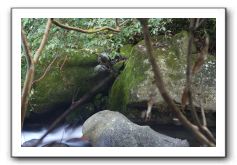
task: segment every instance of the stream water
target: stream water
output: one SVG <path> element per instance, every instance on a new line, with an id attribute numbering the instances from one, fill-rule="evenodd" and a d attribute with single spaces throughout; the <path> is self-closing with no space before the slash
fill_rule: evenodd
<path id="1" fill-rule="evenodd" d="M 85 147 L 90 146 L 87 141 L 83 140 L 82 135 L 82 128 L 81 124 L 72 127 L 67 124 L 65 124 L 60 126 L 46 136 L 40 145 L 40 146 L 44 146 L 48 144 L 56 142 L 59 143 L 65 144 L 71 147 Z M 196 147 L 200 146 L 200 145 L 196 139 L 192 134 L 191 132 L 190 132 L 182 126 L 170 125 L 154 125 L 150 127 L 158 132 L 175 138 L 186 139 L 187 139 L 192 147 Z M 37 129 L 33 128 L 23 129 L 22 134 L 22 142 L 21 140 L 22 146 L 25 142 L 29 141 L 28 142 L 35 139 L 39 139 L 47 130 L 47 128 L 46 127 L 42 127 Z M 215 128 L 211 128 L 212 133 L 215 135 Z"/>
<path id="2" fill-rule="evenodd" d="M 65 144 L 71 147 L 80 147 L 87 146 L 87 143 L 85 142 L 81 139 L 82 135 L 82 126 L 80 125 L 72 127 L 71 127 L 68 125 L 63 125 L 61 126 L 60 126 L 50 133 L 44 138 L 42 142 L 39 146 L 44 146 L 48 144 L 56 142 L 59 143 Z M 23 129 L 21 137 L 21 142 L 22 146 L 25 142 L 29 142 L 31 140 L 38 139 L 43 135 L 46 133 L 47 129 L 46 127 L 41 127 L 43 128 L 31 129 Z"/>

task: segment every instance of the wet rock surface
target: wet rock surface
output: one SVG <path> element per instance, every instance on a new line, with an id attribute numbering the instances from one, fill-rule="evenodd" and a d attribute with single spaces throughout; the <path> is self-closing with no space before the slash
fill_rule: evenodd
<path id="1" fill-rule="evenodd" d="M 53 142 L 48 144 L 47 144 L 42 147 L 70 147 L 68 145 L 60 142 Z"/>
<path id="2" fill-rule="evenodd" d="M 35 145 L 38 141 L 40 139 L 32 139 L 28 141 L 27 141 L 22 144 L 22 147 L 31 147 Z"/>

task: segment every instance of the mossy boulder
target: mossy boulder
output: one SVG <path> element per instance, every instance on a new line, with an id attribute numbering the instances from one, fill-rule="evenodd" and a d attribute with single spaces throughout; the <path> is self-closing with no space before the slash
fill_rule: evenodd
<path id="1" fill-rule="evenodd" d="M 63 63 L 65 56 L 57 60 L 52 67 L 45 77 L 40 81 L 33 85 L 33 88 L 28 110 L 34 113 L 31 114 L 40 114 L 45 116 L 48 118 L 52 117 L 52 120 L 55 120 L 56 116 L 60 114 L 68 108 L 72 103 L 72 101 L 76 101 L 93 87 L 97 85 L 106 75 L 105 73 L 95 73 L 94 68 L 98 63 L 97 60 L 97 55 L 88 55 L 77 53 L 72 53 L 68 55 L 66 60 L 64 64 Z M 82 118 L 88 114 L 92 114 L 94 110 L 92 104 L 88 104 L 79 110 L 75 110 L 75 113 L 68 117 L 72 120 L 74 115 L 81 115 Z M 36 78 L 42 75 L 42 73 L 37 73 Z M 79 113 L 81 109 L 83 109 L 83 113 Z M 39 66 L 37 67 L 46 68 L 43 66 Z"/>
<path id="2" fill-rule="evenodd" d="M 143 40 L 133 47 L 128 46 L 122 49 L 121 51 L 129 56 L 125 68 L 114 83 L 111 90 L 109 98 L 110 105 L 110 109 L 121 112 L 131 119 L 138 121 L 141 119 L 141 110 L 139 111 L 139 107 L 143 107 L 143 111 L 146 109 L 146 105 L 150 95 L 155 93 L 156 101 L 157 111 L 153 111 L 153 115 L 152 119 L 156 122 L 161 123 L 167 123 L 172 122 L 172 115 L 168 109 L 166 104 L 160 94 L 154 82 L 154 75 L 146 53 L 146 49 Z M 156 39 L 158 42 L 153 43 L 154 53 L 156 59 L 161 69 L 163 78 L 167 89 L 169 93 L 176 103 L 180 103 L 181 97 L 186 81 L 186 58 L 188 43 L 188 33 L 184 31 L 170 38 L 160 36 Z M 195 106 L 199 106 L 200 99 L 200 91 L 204 100 L 204 107 L 212 107 L 210 109 L 215 110 L 215 57 L 210 55 L 209 55 L 207 60 L 200 72 L 193 77 L 193 88 L 194 102 Z M 197 57 L 196 46 L 193 43 L 192 54 L 193 62 Z M 203 91 L 201 92 L 201 86 Z"/>

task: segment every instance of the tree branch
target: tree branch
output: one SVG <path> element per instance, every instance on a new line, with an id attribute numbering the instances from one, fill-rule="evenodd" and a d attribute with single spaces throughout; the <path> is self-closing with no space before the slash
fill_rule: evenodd
<path id="1" fill-rule="evenodd" d="M 39 47 L 34 55 L 34 62 L 37 63 L 40 55 L 42 51 L 45 46 L 46 43 L 48 39 L 48 36 L 52 23 L 51 19 L 48 19 L 44 34 Z"/>
<path id="2" fill-rule="evenodd" d="M 197 18 L 197 20 L 195 26 L 195 30 L 199 28 L 202 23 L 207 19 L 203 18 Z"/>
<path id="3" fill-rule="evenodd" d="M 27 68 L 29 68 L 33 62 L 32 55 L 29 44 L 26 37 L 23 27 L 22 25 L 21 30 L 21 34 L 23 45 L 25 51 L 27 64 Z"/>
<path id="4" fill-rule="evenodd" d="M 33 84 L 38 82 L 42 80 L 44 78 L 51 68 L 51 67 L 58 57 L 58 55 L 55 56 L 55 57 L 45 70 L 42 76 L 41 76 L 36 80 L 35 80 L 32 82 Z"/>
<path id="5" fill-rule="evenodd" d="M 67 55 L 66 55 L 62 64 L 60 67 L 60 71 L 62 71 L 63 67 L 65 64 L 67 60 Z"/>
<path id="6" fill-rule="evenodd" d="M 154 74 L 155 79 L 155 83 L 159 90 L 161 95 L 168 105 L 171 110 L 175 113 L 177 117 L 184 126 L 193 132 L 193 133 L 201 143 L 210 146 L 215 146 L 215 144 L 211 142 L 199 131 L 197 126 L 193 125 L 182 113 L 176 106 L 165 87 L 161 73 L 159 65 L 156 63 L 156 59 L 154 57 L 152 48 L 151 43 L 151 41 L 148 28 L 148 19 L 138 19 L 140 22 L 141 23 L 144 35 L 144 37 L 148 58 L 151 64 Z"/>
<path id="7" fill-rule="evenodd" d="M 189 38 L 187 54 L 187 61 L 186 80 L 186 87 L 183 93 L 183 95 L 187 94 L 187 96 L 192 115 L 194 122 L 198 127 L 201 133 L 202 132 L 208 139 L 208 140 L 214 143 L 215 143 L 215 139 L 214 137 L 208 129 L 208 128 L 202 125 L 200 121 L 195 108 L 193 107 L 192 90 L 191 86 L 192 82 L 192 77 L 201 67 L 204 62 L 205 58 L 206 53 L 207 54 L 209 42 L 209 38 L 207 37 L 205 42 L 205 46 L 201 52 L 194 65 L 193 64 L 192 73 L 191 70 L 191 63 L 192 45 L 194 36 L 194 32 L 199 25 L 200 27 L 200 24 L 199 19 L 193 19 L 193 17 L 190 21 L 189 34 Z"/>
<path id="8" fill-rule="evenodd" d="M 60 116 L 52 123 L 45 134 L 38 140 L 34 146 L 35 147 L 39 145 L 42 141 L 57 125 L 70 113 L 75 109 L 79 107 L 85 103 L 95 95 L 100 89 L 106 85 L 111 81 L 115 79 L 116 75 L 115 74 L 111 74 L 103 80 L 97 85 L 94 87 L 84 95 L 77 101 L 73 102 L 69 108 Z"/>
<path id="9" fill-rule="evenodd" d="M 41 42 L 40 46 L 36 52 L 33 60 L 33 57 L 30 51 L 29 44 L 26 37 L 24 31 L 22 26 L 22 28 L 21 32 L 23 44 L 25 49 L 28 62 L 28 66 L 25 79 L 24 81 L 24 85 L 22 90 L 21 101 L 21 128 L 23 127 L 25 116 L 27 109 L 29 99 L 29 95 L 32 88 L 32 83 L 34 79 L 35 71 L 35 65 L 37 64 L 38 60 L 39 57 L 46 43 L 51 24 L 51 20 L 49 18 L 48 20 L 43 38 Z"/>
<path id="10" fill-rule="evenodd" d="M 21 129 L 23 126 L 24 120 L 29 99 L 29 94 L 31 90 L 33 78 L 34 78 L 35 67 L 34 62 L 32 56 L 32 54 L 30 50 L 29 42 L 28 42 L 23 29 L 23 25 L 21 28 L 21 34 L 23 45 L 25 51 L 27 63 L 27 70 L 23 87 L 21 95 Z"/>
<path id="11" fill-rule="evenodd" d="M 115 18 L 116 26 L 117 27 L 119 27 L 119 22 L 118 18 Z"/>
<path id="12" fill-rule="evenodd" d="M 206 127 L 207 125 L 206 118 L 203 105 L 203 100 L 202 102 L 203 98 L 203 78 L 201 73 L 201 80 L 200 89 L 201 87 L 200 92 L 200 107 L 202 119 L 202 125 Z"/>
<path id="13" fill-rule="evenodd" d="M 68 26 L 61 23 L 57 21 L 52 18 L 51 19 L 53 24 L 57 26 L 67 30 L 71 30 L 83 33 L 96 33 L 101 31 L 105 31 L 106 30 L 116 32 L 120 32 L 120 31 L 119 27 L 116 27 L 116 29 L 112 28 L 107 26 L 99 28 L 100 29 L 87 30 L 76 27 Z"/>
<path id="14" fill-rule="evenodd" d="M 189 105 L 191 110 L 193 119 L 195 124 L 199 126 L 201 125 L 201 124 L 196 111 L 194 107 L 193 108 L 192 91 L 191 87 L 192 81 L 192 76 L 191 69 L 192 63 L 191 65 L 192 45 L 194 36 L 194 32 L 196 21 L 195 19 L 191 19 L 190 21 L 189 34 L 188 48 L 187 53 L 187 60 L 186 77 L 186 90 L 188 98 Z"/>
<path id="15" fill-rule="evenodd" d="M 119 27 L 121 27 L 125 24 L 131 20 L 128 19 L 126 20 L 119 25 Z"/>

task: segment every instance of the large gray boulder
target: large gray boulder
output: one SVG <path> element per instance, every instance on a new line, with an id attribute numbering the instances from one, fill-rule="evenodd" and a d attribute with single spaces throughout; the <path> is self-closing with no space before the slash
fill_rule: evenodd
<path id="1" fill-rule="evenodd" d="M 142 116 L 143 111 L 147 109 L 147 103 L 150 99 L 150 95 L 154 96 L 156 101 L 152 111 L 152 115 L 150 121 L 156 124 L 172 124 L 174 116 L 170 109 L 167 106 L 154 82 L 154 75 L 148 58 L 144 41 L 142 41 L 132 47 L 127 46 L 121 49 L 122 54 L 129 54 L 125 69 L 122 72 L 113 84 L 109 97 L 110 103 L 109 109 L 123 113 L 131 120 L 136 123 L 141 122 Z M 174 101 L 180 106 L 183 90 L 186 85 L 186 62 L 188 43 L 189 36 L 187 32 L 184 31 L 169 38 L 160 35 L 155 42 L 155 39 L 153 43 L 154 56 L 160 67 L 163 78 L 165 83 L 165 87 Z M 215 64 L 215 56 L 208 55 L 207 59 L 199 72 L 192 77 L 192 85 L 193 103 L 199 114 L 200 114 L 200 102 L 202 97 L 202 104 L 206 114 L 207 122 L 207 126 L 215 126 L 216 120 L 215 121 L 216 90 L 215 85 L 216 87 L 215 77 L 216 73 Z M 192 57 L 192 63 L 197 59 L 197 52 L 195 44 L 193 44 Z M 189 119 L 192 119 L 190 111 L 186 110 L 185 112 Z"/>
<path id="2" fill-rule="evenodd" d="M 96 147 L 188 147 L 189 143 L 185 140 L 176 139 L 159 133 L 154 131 L 148 126 L 140 126 L 128 120 L 125 116 L 118 112 L 106 110 L 98 112 L 85 121 L 83 125 L 82 132 L 84 137 L 88 138 L 92 145 Z"/>

